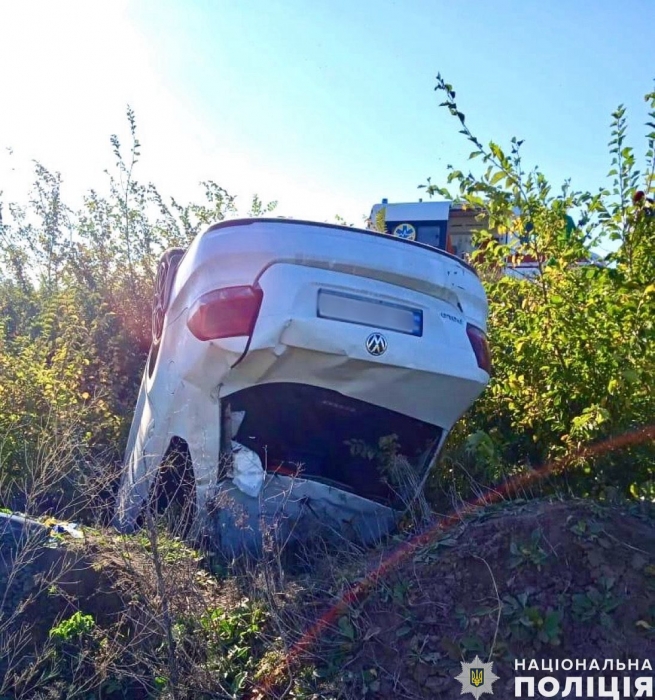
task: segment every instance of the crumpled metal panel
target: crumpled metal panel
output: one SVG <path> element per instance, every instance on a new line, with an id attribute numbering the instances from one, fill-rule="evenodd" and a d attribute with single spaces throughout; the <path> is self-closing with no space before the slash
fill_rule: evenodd
<path id="1" fill-rule="evenodd" d="M 238 489 L 228 480 L 219 483 L 216 495 L 209 506 L 208 531 L 223 552 L 235 555 L 246 553 L 259 555 L 267 545 L 278 549 L 308 542 L 314 537 L 333 541 L 348 540 L 368 544 L 378 541 L 392 530 L 400 514 L 388 507 L 322 483 L 307 479 L 289 477 L 277 474 L 268 474 L 259 498 L 251 498 Z"/>

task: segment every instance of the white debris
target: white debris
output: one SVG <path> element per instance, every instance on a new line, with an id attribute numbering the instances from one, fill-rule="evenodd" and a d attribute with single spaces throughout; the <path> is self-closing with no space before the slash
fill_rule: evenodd
<path id="1" fill-rule="evenodd" d="M 51 532 L 55 534 L 67 534 L 72 537 L 76 539 L 84 539 L 84 534 L 76 523 L 58 522 L 51 528 Z"/>
<path id="2" fill-rule="evenodd" d="M 265 472 L 260 458 L 255 452 L 232 440 L 233 467 L 232 481 L 237 488 L 245 494 L 254 498 L 258 496 L 261 492 L 265 477 Z"/>

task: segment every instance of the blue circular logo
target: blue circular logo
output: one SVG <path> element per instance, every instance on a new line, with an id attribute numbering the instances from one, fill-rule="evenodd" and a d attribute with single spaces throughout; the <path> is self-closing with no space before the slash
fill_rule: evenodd
<path id="1" fill-rule="evenodd" d="M 416 229 L 411 224 L 407 223 L 402 223 L 395 227 L 393 231 L 393 236 L 401 238 L 407 240 L 416 240 Z"/>

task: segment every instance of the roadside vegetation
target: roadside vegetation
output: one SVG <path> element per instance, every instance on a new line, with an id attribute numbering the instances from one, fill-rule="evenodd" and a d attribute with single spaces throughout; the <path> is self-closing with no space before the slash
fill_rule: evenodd
<path id="1" fill-rule="evenodd" d="M 608 183 L 595 192 L 577 192 L 567 183 L 557 190 L 540 171 L 523 165 L 520 140 L 485 146 L 471 131 L 451 86 L 438 76 L 436 89 L 472 147 L 471 171 L 452 167 L 445 187 L 424 183 L 429 195 L 443 195 L 479 209 L 483 225 L 474 262 L 484 282 L 490 305 L 489 331 L 494 367 L 491 385 L 457 427 L 429 481 L 419 512 L 408 513 L 404 530 L 375 550 L 297 552 L 293 564 L 273 545 L 262 563 L 230 562 L 184 543 L 151 514 L 142 533 L 122 537 L 107 528 L 120 460 L 150 342 L 151 302 L 157 262 L 163 249 L 187 245 L 201 229 L 237 212 L 237 200 L 215 182 L 204 182 L 201 204 L 182 204 L 137 179 L 140 150 L 134 113 L 127 111 L 131 140 L 126 152 L 115 136 L 110 139 L 115 162 L 104 193 L 89 191 L 78 209 L 66 203 L 62 177 L 37 162 L 33 188 L 23 203 L 0 201 L 0 510 L 27 514 L 44 524 L 19 541 L 3 538 L 0 562 L 0 698 L 264 698 L 459 697 L 458 685 L 451 682 L 461 660 L 480 654 L 506 672 L 515 656 L 655 658 L 655 343 L 655 121 L 655 92 L 646 95 L 650 113 L 643 150 L 630 146 L 626 111 L 620 106 L 611 116 Z M 537 259 L 541 273 L 530 282 L 498 274 L 510 250 L 493 236 L 500 232 L 522 237 L 520 253 Z M 61 518 L 84 523 L 85 539 L 76 540 L 51 528 Z M 429 510 L 449 518 L 415 540 Z M 242 215 L 263 215 L 275 208 L 254 197 Z M 600 248 L 612 249 L 593 265 L 579 265 Z M 395 565 L 377 568 L 391 551 Z"/>
<path id="2" fill-rule="evenodd" d="M 521 141 L 513 139 L 508 151 L 493 142 L 485 147 L 473 133 L 457 104 L 454 89 L 439 77 L 436 87 L 466 138 L 473 144 L 472 165 L 483 163 L 477 174 L 451 167 L 448 179 L 451 190 L 426 183 L 428 193 L 447 196 L 484 211 L 486 228 L 479 234 L 480 249 L 472 257 L 484 280 L 490 306 L 490 337 L 494 366 L 492 383 L 459 426 L 452 448 L 472 455 L 471 472 L 485 486 L 557 461 L 549 482 L 556 491 L 600 498 L 655 499 L 654 443 L 655 401 L 655 209 L 655 92 L 645 96 L 651 108 L 644 149 L 636 152 L 629 144 L 626 110 L 621 106 L 611 115 L 609 183 L 594 193 L 574 191 L 567 181 L 557 190 L 538 169 L 528 170 L 521 158 Z M 517 236 L 523 240 L 515 254 L 537 260 L 540 273 L 532 282 L 498 275 L 498 269 L 511 251 L 492 237 L 495 232 Z M 599 247 L 611 250 L 594 265 L 579 266 Z M 607 441 L 607 449 L 588 449 L 599 441 Z M 620 439 L 632 433 L 627 446 Z M 566 216 L 573 218 L 574 228 L 568 225 Z"/>

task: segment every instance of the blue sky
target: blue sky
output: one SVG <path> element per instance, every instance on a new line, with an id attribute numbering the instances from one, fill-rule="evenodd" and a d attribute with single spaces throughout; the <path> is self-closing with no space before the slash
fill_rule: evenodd
<path id="1" fill-rule="evenodd" d="M 506 144 L 513 135 L 524 139 L 526 163 L 539 165 L 557 183 L 570 176 L 577 188 L 597 188 L 607 173 L 610 112 L 622 101 L 630 110 L 633 142 L 641 147 L 646 110 L 642 95 L 652 88 L 655 71 L 655 4 L 650 0 L 580 2 L 483 2 L 335 0 L 149 0 L 88 3 L 25 2 L 0 5 L 4 38 L 0 51 L 0 85 L 4 86 L 0 121 L 0 189 L 19 198 L 26 185 L 32 157 L 62 172 L 70 199 L 102 181 L 102 169 L 113 164 L 108 135 L 126 132 L 124 113 L 127 102 L 135 109 L 143 148 L 141 175 L 182 200 L 199 196 L 198 180 L 212 178 L 245 200 L 254 191 L 266 199 L 279 199 L 279 214 L 324 220 L 340 215 L 357 224 L 379 198 L 408 202 L 422 195 L 416 187 L 428 177 L 443 183 L 448 162 L 463 168 L 470 149 L 433 90 L 439 70 L 456 89 L 461 107 L 479 138 Z"/>

